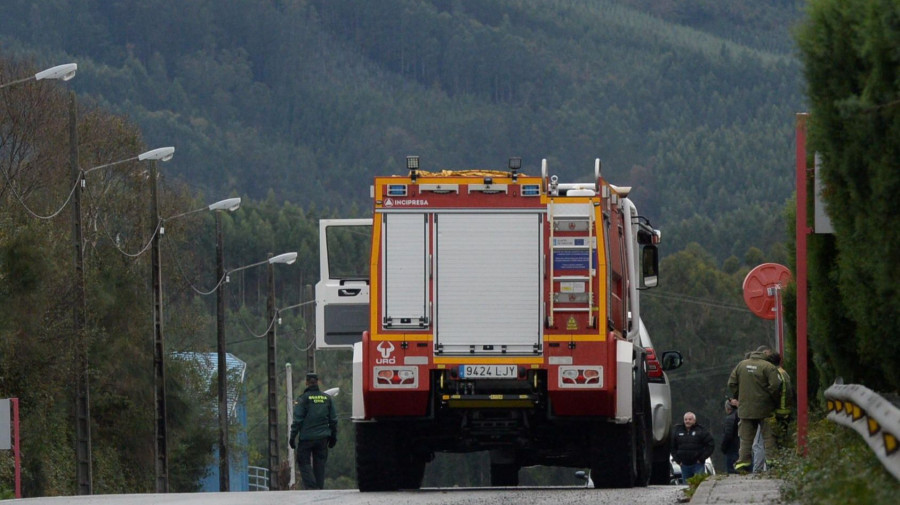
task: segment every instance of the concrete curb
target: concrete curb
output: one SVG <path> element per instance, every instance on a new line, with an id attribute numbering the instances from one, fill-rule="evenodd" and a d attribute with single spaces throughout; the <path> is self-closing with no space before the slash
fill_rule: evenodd
<path id="1" fill-rule="evenodd" d="M 698 487 L 690 501 L 691 505 L 706 504 L 753 504 L 758 503 L 763 504 L 784 503 L 781 497 L 781 488 L 784 484 L 781 480 L 755 475 L 738 475 L 733 474 L 712 476 L 701 483 Z"/>

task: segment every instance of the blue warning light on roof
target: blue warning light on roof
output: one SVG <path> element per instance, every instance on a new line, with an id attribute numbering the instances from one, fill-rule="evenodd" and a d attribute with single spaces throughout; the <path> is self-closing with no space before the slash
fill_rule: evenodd
<path id="1" fill-rule="evenodd" d="M 395 197 L 400 196 L 407 196 L 407 186 L 400 184 L 394 184 L 392 185 L 388 185 L 387 190 L 387 195 Z"/>
<path id="2" fill-rule="evenodd" d="M 528 184 L 526 185 L 522 185 L 522 196 L 540 196 L 540 185 L 536 184 Z"/>

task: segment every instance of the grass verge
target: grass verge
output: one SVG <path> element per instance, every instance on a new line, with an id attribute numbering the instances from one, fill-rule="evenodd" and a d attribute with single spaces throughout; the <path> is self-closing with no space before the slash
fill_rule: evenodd
<path id="1" fill-rule="evenodd" d="M 828 505 L 862 504 L 867 505 L 896 504 L 900 495 L 900 482 L 888 472 L 862 437 L 856 431 L 824 419 L 810 422 L 808 431 L 807 456 L 801 459 L 794 449 L 783 450 L 779 453 L 776 466 L 771 472 L 774 477 L 781 479 L 787 484 L 781 496 L 788 503 Z"/>

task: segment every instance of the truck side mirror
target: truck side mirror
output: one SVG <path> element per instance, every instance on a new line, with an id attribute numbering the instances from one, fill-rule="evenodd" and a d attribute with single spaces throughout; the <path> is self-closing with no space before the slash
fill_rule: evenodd
<path id="1" fill-rule="evenodd" d="M 679 351 L 666 351 L 662 353 L 662 368 L 664 371 L 668 371 L 676 369 L 683 365 L 683 357 Z"/>
<path id="2" fill-rule="evenodd" d="M 641 271 L 639 287 L 641 289 L 656 287 L 658 284 L 658 276 L 659 264 L 658 249 L 656 245 L 649 244 L 641 245 Z"/>

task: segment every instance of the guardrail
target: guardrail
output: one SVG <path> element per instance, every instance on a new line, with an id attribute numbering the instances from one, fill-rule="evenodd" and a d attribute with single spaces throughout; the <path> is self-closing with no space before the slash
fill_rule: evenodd
<path id="1" fill-rule="evenodd" d="M 269 491 L 269 479 L 268 474 L 269 470 L 266 468 L 254 466 L 248 466 L 249 486 L 249 491 Z"/>
<path id="2" fill-rule="evenodd" d="M 834 384 L 825 391 L 829 420 L 853 429 L 861 435 L 885 467 L 896 479 L 900 480 L 900 409 L 890 402 L 864 386 L 852 384 Z"/>

